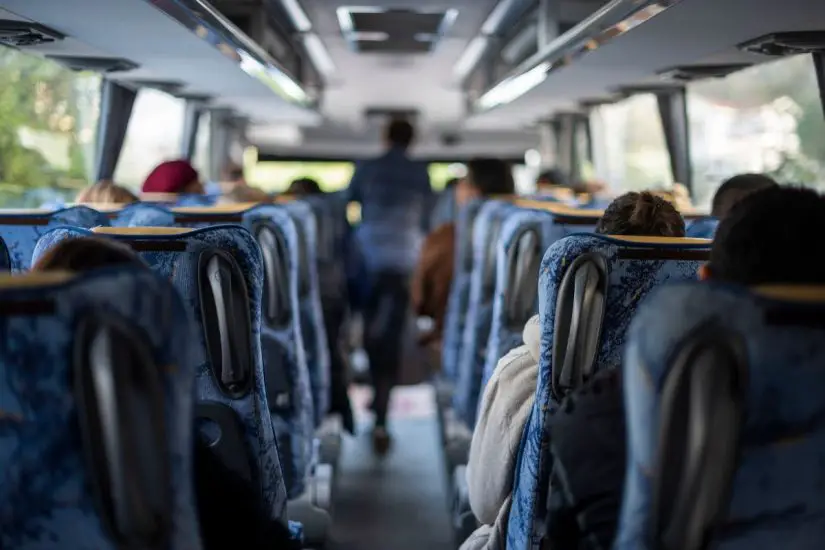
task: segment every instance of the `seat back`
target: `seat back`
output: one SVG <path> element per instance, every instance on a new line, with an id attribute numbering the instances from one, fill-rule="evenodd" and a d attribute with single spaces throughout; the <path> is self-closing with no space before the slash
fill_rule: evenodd
<path id="1" fill-rule="evenodd" d="M 209 208 L 175 208 L 175 225 L 186 227 L 208 227 L 223 223 L 241 224 L 249 230 L 261 249 L 264 271 L 262 302 L 261 345 L 267 392 L 267 401 L 283 464 L 287 490 L 290 498 L 296 498 L 304 492 L 306 473 L 309 467 L 314 429 L 314 406 L 310 383 L 310 375 L 302 338 L 298 292 L 299 243 L 297 230 L 293 219 L 283 207 L 272 205 L 227 205 Z"/>
<path id="2" fill-rule="evenodd" d="M 522 335 L 525 324 L 538 310 L 538 280 L 539 268 L 545 250 L 559 238 L 560 232 L 554 222 L 555 218 L 551 212 L 521 209 L 508 217 L 503 226 L 496 253 L 497 278 L 493 301 L 493 313 L 481 384 L 476 393 L 478 401 L 500 358 L 510 350 L 522 344 Z"/>
<path id="3" fill-rule="evenodd" d="M 140 202 L 124 206 L 122 209 L 114 213 L 115 215 L 111 223 L 112 226 L 121 227 L 130 227 L 153 226 L 160 227 L 169 226 L 173 226 L 175 222 L 174 216 L 171 211 L 160 205 L 152 203 L 144 203 Z"/>
<path id="4" fill-rule="evenodd" d="M 456 386 L 453 403 L 453 407 L 462 421 L 468 426 L 474 426 L 477 404 L 477 393 L 482 372 L 492 318 L 492 306 L 496 282 L 496 250 L 505 218 L 516 209 L 511 204 L 491 199 L 481 207 L 473 226 L 472 268 L 466 318 L 458 362 Z"/>
<path id="5" fill-rule="evenodd" d="M 445 325 L 443 339 L 442 362 L 442 369 L 447 379 L 455 381 L 457 374 L 458 361 L 460 357 L 465 318 L 469 301 L 470 282 L 473 264 L 472 244 L 473 240 L 473 224 L 484 202 L 483 200 L 475 200 L 463 206 L 459 211 L 456 224 L 456 253 L 453 278 L 445 316 Z"/>
<path id="6" fill-rule="evenodd" d="M 146 270 L 110 269 L 77 276 L 59 272 L 0 277 L 0 324 L 4 333 L 0 343 L 0 493 L 0 547 L 9 550 L 44 548 L 86 549 L 93 548 L 197 549 L 201 546 L 194 501 L 191 415 L 194 354 L 189 336 L 194 328 L 176 291 L 167 281 Z"/>
<path id="7" fill-rule="evenodd" d="M 541 353 L 535 403 L 522 438 L 507 536 L 509 549 L 526 549 L 533 537 L 541 537 L 547 527 L 544 523 L 547 511 L 548 463 L 547 416 L 567 393 L 580 386 L 599 370 L 618 367 L 621 363 L 623 348 L 630 322 L 640 302 L 655 288 L 667 282 L 694 279 L 699 266 L 710 257 L 710 241 L 697 239 L 678 239 L 647 237 L 616 237 L 600 235 L 572 235 L 559 240 L 547 250 L 541 263 L 539 283 L 539 308 L 541 331 Z"/>
<path id="8" fill-rule="evenodd" d="M 625 400 L 628 422 L 629 462 L 616 548 L 752 549 L 791 548 L 804 550 L 824 547 L 825 502 L 820 485 L 825 428 L 825 287 L 768 287 L 752 290 L 730 285 L 699 283 L 676 285 L 657 292 L 639 311 L 630 331 L 624 366 Z"/>
<path id="9" fill-rule="evenodd" d="M 287 501 L 281 465 L 289 462 L 279 459 L 267 398 L 266 381 L 261 355 L 261 300 L 263 269 L 261 253 L 252 235 L 241 226 L 225 225 L 193 230 L 182 228 L 100 228 L 94 233 L 80 229 L 58 228 L 41 238 L 35 254 L 40 254 L 63 239 L 92 234 L 104 235 L 129 245 L 158 273 L 171 279 L 196 321 L 197 333 L 196 389 L 198 400 L 196 415 L 199 435 L 210 444 L 223 462 L 260 492 L 262 507 L 272 519 L 282 519 Z"/>
<path id="10" fill-rule="evenodd" d="M 108 217 L 104 214 L 84 206 L 75 206 L 52 212 L 41 210 L 13 210 L 0 211 L 0 237 L 6 242 L 11 260 L 11 272 L 21 272 L 29 269 L 32 262 L 32 255 L 38 239 L 51 228 L 63 225 L 87 228 L 110 225 Z"/>
<path id="11" fill-rule="evenodd" d="M 710 217 L 706 217 L 687 221 L 686 234 L 687 237 L 712 239 L 714 236 L 720 220 Z"/>
<path id="12" fill-rule="evenodd" d="M 320 425 L 329 410 L 330 394 L 330 359 L 322 308 L 318 274 L 316 216 L 311 206 L 303 201 L 289 201 L 282 205 L 293 218 L 298 236 L 299 252 L 298 296 L 299 300 L 301 332 L 308 365 L 313 396 L 316 427 Z"/>

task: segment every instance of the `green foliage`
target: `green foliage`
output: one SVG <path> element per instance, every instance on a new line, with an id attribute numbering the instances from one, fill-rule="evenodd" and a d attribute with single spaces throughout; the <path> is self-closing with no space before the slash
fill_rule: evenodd
<path id="1" fill-rule="evenodd" d="M 86 105 L 81 99 L 82 90 L 77 85 L 81 79 L 89 79 L 89 75 L 79 75 L 57 64 L 39 57 L 23 54 L 16 50 L 0 47 L 0 139 L 0 204 L 16 204 L 27 191 L 37 188 L 76 189 L 86 184 L 89 148 L 80 142 L 78 135 L 79 110 Z M 24 132 L 45 138 L 54 137 L 68 144 L 68 166 L 56 166 L 40 151 L 25 146 L 21 137 Z"/>

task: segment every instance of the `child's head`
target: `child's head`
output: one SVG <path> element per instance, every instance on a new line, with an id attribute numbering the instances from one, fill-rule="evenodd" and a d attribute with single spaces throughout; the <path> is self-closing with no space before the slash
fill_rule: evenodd
<path id="1" fill-rule="evenodd" d="M 119 186 L 110 181 L 106 180 L 92 185 L 81 190 L 76 197 L 75 202 L 81 204 L 130 204 L 138 201 L 138 198 L 126 188 Z"/>
<path id="2" fill-rule="evenodd" d="M 32 271 L 51 271 L 60 270 L 81 272 L 118 265 L 131 265 L 137 267 L 150 268 L 129 246 L 114 240 L 98 237 L 78 237 L 64 240 L 57 244 L 42 255 L 32 267 Z"/>
<path id="3" fill-rule="evenodd" d="M 630 192 L 615 199 L 606 209 L 596 228 L 597 234 L 672 237 L 685 237 L 685 224 L 681 215 L 671 203 L 648 192 Z"/>

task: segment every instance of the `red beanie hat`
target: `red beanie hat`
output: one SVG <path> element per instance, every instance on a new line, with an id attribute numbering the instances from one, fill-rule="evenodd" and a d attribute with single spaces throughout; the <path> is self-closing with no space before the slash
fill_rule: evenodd
<path id="1" fill-rule="evenodd" d="M 164 162 L 157 166 L 148 176 L 142 186 L 142 192 L 151 193 L 180 193 L 188 184 L 199 179 L 198 173 L 187 160 L 176 160 Z"/>

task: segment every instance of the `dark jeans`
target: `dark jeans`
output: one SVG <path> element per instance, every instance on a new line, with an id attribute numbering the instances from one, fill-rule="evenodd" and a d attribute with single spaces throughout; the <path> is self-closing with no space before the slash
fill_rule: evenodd
<path id="1" fill-rule="evenodd" d="M 404 341 L 405 325 L 409 303 L 409 274 L 384 270 L 371 276 L 372 287 L 364 312 L 364 347 L 369 359 L 370 371 L 374 390 L 373 407 L 376 417 L 376 426 L 385 427 L 391 391 L 396 382 L 402 358 L 402 350 Z"/>
<path id="2" fill-rule="evenodd" d="M 348 394 L 348 386 L 349 386 L 347 361 L 342 350 L 341 331 L 344 325 L 346 316 L 345 303 L 336 303 L 330 302 L 324 306 L 324 316 L 330 355 L 330 412 L 341 414 L 344 428 L 350 433 L 354 433 L 354 418 Z"/>

